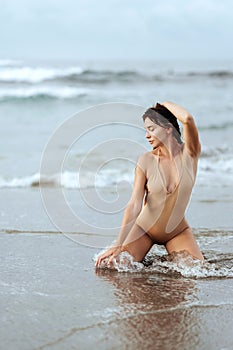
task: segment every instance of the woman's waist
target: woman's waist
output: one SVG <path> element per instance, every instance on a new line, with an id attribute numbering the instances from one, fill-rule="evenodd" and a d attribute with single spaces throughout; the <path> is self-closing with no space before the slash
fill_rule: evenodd
<path id="1" fill-rule="evenodd" d="M 164 221 L 158 220 L 156 224 L 147 231 L 147 234 L 151 237 L 154 242 L 155 243 L 159 244 L 163 244 L 165 243 L 189 227 L 188 223 L 185 218 L 184 216 L 179 223 L 177 224 L 179 225 L 174 226 L 171 231 L 168 232 L 167 229 L 168 221 Z"/>

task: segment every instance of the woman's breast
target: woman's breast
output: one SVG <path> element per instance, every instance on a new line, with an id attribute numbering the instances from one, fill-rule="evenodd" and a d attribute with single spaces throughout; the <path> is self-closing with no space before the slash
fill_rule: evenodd
<path id="1" fill-rule="evenodd" d="M 152 175 L 148 180 L 147 185 L 147 193 L 146 202 L 136 222 L 140 226 L 151 235 L 164 237 L 172 234 L 183 219 L 191 194 L 194 182 L 189 173 L 184 169 L 179 185 L 176 188 L 172 193 L 168 194 L 159 176 Z"/>
<path id="2" fill-rule="evenodd" d="M 157 165 L 157 162 L 154 162 L 151 167 L 148 168 L 147 177 L 147 186 L 148 196 L 151 196 L 159 198 L 160 197 L 164 197 L 164 186 L 159 173 Z"/>

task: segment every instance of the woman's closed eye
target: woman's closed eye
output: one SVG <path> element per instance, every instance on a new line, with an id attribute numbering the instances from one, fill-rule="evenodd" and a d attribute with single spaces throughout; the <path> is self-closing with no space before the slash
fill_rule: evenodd
<path id="1" fill-rule="evenodd" d="M 150 127 L 146 129 L 148 132 L 152 132 L 156 129 L 154 127 Z"/>

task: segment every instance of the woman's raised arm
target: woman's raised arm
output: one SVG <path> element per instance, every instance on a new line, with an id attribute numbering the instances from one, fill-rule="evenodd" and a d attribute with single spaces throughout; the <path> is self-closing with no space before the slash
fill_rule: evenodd
<path id="1" fill-rule="evenodd" d="M 162 103 L 162 105 L 166 107 L 170 112 L 174 114 L 177 119 L 183 124 L 184 138 L 185 144 L 190 155 L 190 156 L 195 157 L 199 156 L 201 149 L 201 145 L 199 139 L 198 130 L 195 123 L 193 116 L 189 113 L 189 111 L 182 107 L 172 102 L 168 101 Z"/>

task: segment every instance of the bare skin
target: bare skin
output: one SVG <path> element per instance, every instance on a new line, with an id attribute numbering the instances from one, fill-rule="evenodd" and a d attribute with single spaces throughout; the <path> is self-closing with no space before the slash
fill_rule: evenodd
<path id="1" fill-rule="evenodd" d="M 145 193 L 145 184 L 147 180 L 141 168 L 136 166 L 133 191 L 131 198 L 125 210 L 120 231 L 116 243 L 99 256 L 96 262 L 96 267 L 100 267 L 101 262 L 108 257 L 108 265 L 123 251 L 129 252 L 133 257 L 135 261 L 142 261 L 145 256 L 155 243 L 162 243 L 156 241 L 156 237 L 151 237 L 150 233 L 143 231 L 135 222 L 142 208 L 142 204 Z M 177 185 L 179 179 L 179 175 L 176 164 L 174 163 L 175 155 L 180 152 L 181 146 L 172 135 L 172 128 L 166 129 L 154 123 L 147 117 L 144 124 L 146 131 L 146 138 L 151 145 L 155 154 L 159 151 L 161 162 L 161 168 L 163 175 L 165 185 L 168 192 L 172 192 Z M 198 157 L 200 153 L 201 149 L 199 140 L 198 131 L 193 118 L 186 109 L 171 102 L 164 102 L 163 105 L 172 112 L 183 125 L 184 139 L 186 149 L 191 157 Z M 187 225 L 184 230 L 165 242 L 162 242 L 168 253 L 177 252 L 185 250 L 196 259 L 205 260 L 200 250 L 190 227 Z"/>

